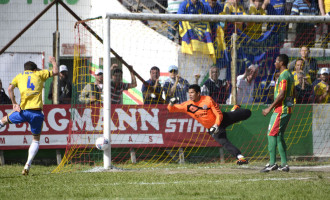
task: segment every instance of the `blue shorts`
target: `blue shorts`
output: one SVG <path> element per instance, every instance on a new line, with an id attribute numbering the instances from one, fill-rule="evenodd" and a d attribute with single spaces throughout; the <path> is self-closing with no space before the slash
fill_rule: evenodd
<path id="1" fill-rule="evenodd" d="M 41 132 L 44 119 L 44 114 L 41 112 L 43 111 L 35 110 L 23 110 L 20 112 L 13 112 L 8 115 L 9 123 L 19 124 L 18 123 L 28 122 L 29 123 L 31 127 L 31 131 L 33 135 L 39 135 Z"/>

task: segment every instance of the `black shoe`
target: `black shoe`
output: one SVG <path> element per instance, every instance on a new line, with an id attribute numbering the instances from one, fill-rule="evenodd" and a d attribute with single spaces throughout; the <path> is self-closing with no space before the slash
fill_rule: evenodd
<path id="1" fill-rule="evenodd" d="M 271 171 L 276 170 L 278 169 L 278 165 L 276 163 L 272 165 L 267 164 L 265 167 L 266 168 L 264 168 L 259 172 L 267 172 Z"/>
<path id="2" fill-rule="evenodd" d="M 280 171 L 289 172 L 289 170 L 290 170 L 288 165 L 283 166 L 285 167 L 279 166 L 278 169 Z"/>

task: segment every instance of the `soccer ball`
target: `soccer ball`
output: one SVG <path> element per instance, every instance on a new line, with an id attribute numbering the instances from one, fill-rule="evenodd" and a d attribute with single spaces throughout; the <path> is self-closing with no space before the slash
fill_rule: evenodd
<path id="1" fill-rule="evenodd" d="M 95 144 L 97 149 L 101 150 L 105 150 L 109 148 L 109 140 L 103 137 L 99 137 L 98 139 L 97 137 Z"/>

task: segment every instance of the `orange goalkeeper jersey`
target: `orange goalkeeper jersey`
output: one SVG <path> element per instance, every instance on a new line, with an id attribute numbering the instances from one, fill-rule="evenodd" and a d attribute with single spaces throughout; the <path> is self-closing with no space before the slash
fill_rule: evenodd
<path id="1" fill-rule="evenodd" d="M 169 112 L 181 112 L 186 113 L 203 125 L 204 127 L 209 129 L 210 128 L 215 124 L 219 126 L 223 118 L 223 114 L 219 108 L 218 104 L 214 102 L 212 98 L 208 96 L 201 96 L 201 97 L 200 101 L 196 102 L 189 100 L 180 104 L 176 104 L 172 106 L 168 105 L 168 108 Z"/>

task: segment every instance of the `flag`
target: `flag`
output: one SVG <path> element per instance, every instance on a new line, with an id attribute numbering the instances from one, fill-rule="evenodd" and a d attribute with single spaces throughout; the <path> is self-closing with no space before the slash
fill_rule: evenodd
<path id="1" fill-rule="evenodd" d="M 199 52 L 203 54 L 209 55 L 214 57 L 215 56 L 215 52 L 211 35 L 211 31 L 210 24 L 207 22 L 193 22 L 183 21 L 181 22 L 180 23 L 179 32 L 182 39 L 182 43 L 181 48 L 182 53 L 191 54 L 193 54 L 193 52 Z"/>

